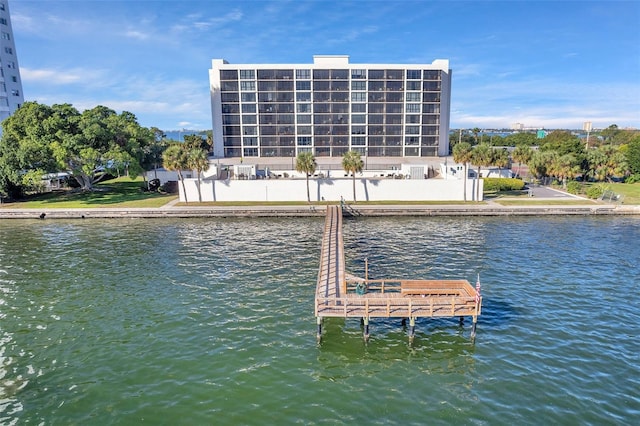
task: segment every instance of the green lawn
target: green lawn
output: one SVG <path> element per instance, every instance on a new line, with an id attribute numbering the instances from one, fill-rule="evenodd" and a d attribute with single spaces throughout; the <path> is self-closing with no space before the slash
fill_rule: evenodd
<path id="1" fill-rule="evenodd" d="M 142 190 L 143 182 L 142 178 L 132 179 L 124 177 L 97 184 L 96 191 L 91 192 L 71 191 L 64 191 L 32 195 L 21 201 L 9 203 L 3 203 L 1 207 L 6 208 L 95 208 L 120 207 L 131 207 L 152 208 L 159 207 L 176 198 L 175 194 L 166 195 L 158 193 L 146 192 Z"/>
<path id="2" fill-rule="evenodd" d="M 609 184 L 611 190 L 616 193 L 624 196 L 623 204 L 628 205 L 636 205 L 640 204 L 640 183 L 631 184 L 617 183 Z"/>

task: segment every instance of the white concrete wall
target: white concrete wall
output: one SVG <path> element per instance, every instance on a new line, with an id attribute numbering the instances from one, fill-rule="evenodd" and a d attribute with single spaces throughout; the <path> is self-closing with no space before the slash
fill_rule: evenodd
<path id="1" fill-rule="evenodd" d="M 356 201 L 460 201 L 464 199 L 463 190 L 464 180 L 451 180 L 437 179 L 415 180 L 375 179 L 356 178 Z M 265 180 L 203 180 L 201 187 L 202 201 L 307 201 L 306 184 L 305 179 L 267 179 Z M 353 201 L 353 184 L 350 178 L 340 179 L 309 179 L 309 186 L 311 201 L 338 201 L 342 198 L 347 201 Z M 197 179 L 186 179 L 185 184 L 189 202 L 198 202 Z M 467 182 L 467 201 L 475 200 L 477 180 L 470 178 Z M 180 200 L 184 202 L 185 198 L 180 184 Z M 480 199 L 482 199 L 482 180 L 480 180 Z"/>

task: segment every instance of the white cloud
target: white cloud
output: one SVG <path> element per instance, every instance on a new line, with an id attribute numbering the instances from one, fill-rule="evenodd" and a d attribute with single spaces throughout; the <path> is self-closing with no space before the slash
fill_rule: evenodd
<path id="1" fill-rule="evenodd" d="M 64 85 L 80 83 L 96 77 L 103 73 L 99 71 L 80 69 L 35 69 L 20 67 L 20 74 L 23 82 L 30 83 L 44 83 L 52 85 Z"/>
<path id="2" fill-rule="evenodd" d="M 125 36 L 131 38 L 132 38 L 140 40 L 146 40 L 150 38 L 151 36 L 152 35 L 138 30 L 129 30 L 125 32 Z"/>

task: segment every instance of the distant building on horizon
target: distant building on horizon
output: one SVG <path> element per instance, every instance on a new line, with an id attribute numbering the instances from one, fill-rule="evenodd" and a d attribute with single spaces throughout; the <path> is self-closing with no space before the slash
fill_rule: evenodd
<path id="1" fill-rule="evenodd" d="M 17 56 L 9 10 L 8 0 L 0 0 L 0 122 L 7 118 L 18 108 L 23 104 L 24 100 Z M 0 135 L 3 133 L 0 125 Z"/>
<path id="2" fill-rule="evenodd" d="M 445 156 L 449 154 L 449 132 L 451 85 L 451 73 L 448 60 L 439 59 L 430 64 L 351 64 L 347 55 L 316 55 L 312 64 L 230 64 L 224 59 L 213 59 L 209 72 L 215 157 L 294 157 L 301 152 L 311 152 L 317 157 L 340 157 L 349 150 L 359 151 L 362 156 L 377 157 L 426 157 Z"/>

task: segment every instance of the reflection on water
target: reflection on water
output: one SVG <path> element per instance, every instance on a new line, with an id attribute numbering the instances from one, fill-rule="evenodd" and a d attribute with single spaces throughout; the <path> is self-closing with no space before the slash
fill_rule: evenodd
<path id="1" fill-rule="evenodd" d="M 484 299 L 475 345 L 469 339 L 470 320 L 461 327 L 456 319 L 420 319 L 412 346 L 399 319 L 372 319 L 370 340 L 365 345 L 359 320 L 327 319 L 322 345 L 316 344 L 313 302 L 323 222 L 322 218 L 83 221 L 13 221 L 0 224 L 0 424 L 27 423 L 57 424 L 120 423 L 220 423 L 224 424 L 303 423 L 384 423 L 423 424 L 477 423 L 494 424 L 570 422 L 578 424 L 627 423 L 640 415 L 640 368 L 637 358 L 640 329 L 640 274 L 638 270 L 640 223 L 636 218 L 361 218 L 344 220 L 347 270 L 361 276 L 368 257 L 370 278 L 462 278 L 472 280 L 481 273 Z"/>

